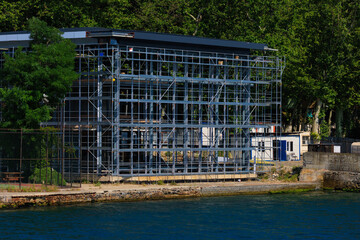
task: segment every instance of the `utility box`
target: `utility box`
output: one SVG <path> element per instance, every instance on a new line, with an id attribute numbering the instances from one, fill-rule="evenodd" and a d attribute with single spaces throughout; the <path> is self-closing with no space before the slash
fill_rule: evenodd
<path id="1" fill-rule="evenodd" d="M 351 153 L 360 154 L 360 142 L 355 142 L 351 144 Z"/>

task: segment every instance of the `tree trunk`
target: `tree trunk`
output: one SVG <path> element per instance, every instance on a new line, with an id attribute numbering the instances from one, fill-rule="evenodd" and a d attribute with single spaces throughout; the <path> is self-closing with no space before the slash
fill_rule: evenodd
<path id="1" fill-rule="evenodd" d="M 299 127 L 299 132 L 304 131 L 308 131 L 310 130 L 306 129 L 307 121 L 308 116 L 307 118 L 307 112 L 305 112 L 305 114 L 302 119 L 300 117 L 301 121 L 300 119 L 299 124 L 300 122 Z"/>
<path id="2" fill-rule="evenodd" d="M 331 136 L 331 130 L 332 118 L 333 110 L 330 110 L 329 115 L 328 121 L 329 131 L 328 129 L 329 133 L 329 136 Z"/>
<path id="3" fill-rule="evenodd" d="M 344 111 L 343 108 L 339 107 L 336 110 L 336 117 L 335 115 L 336 121 L 336 137 L 343 137 L 343 127 L 342 129 L 343 121 L 343 115 Z"/>
<path id="4" fill-rule="evenodd" d="M 317 99 L 316 102 L 314 118 L 313 117 L 312 132 L 318 134 L 319 134 L 319 115 L 321 110 L 322 102 L 320 99 Z"/>

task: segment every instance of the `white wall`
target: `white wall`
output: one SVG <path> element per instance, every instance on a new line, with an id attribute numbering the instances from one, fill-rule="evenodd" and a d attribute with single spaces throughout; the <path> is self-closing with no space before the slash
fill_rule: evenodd
<path id="1" fill-rule="evenodd" d="M 218 141 L 219 144 L 223 139 L 223 135 L 220 128 L 218 131 L 219 137 L 216 137 L 216 130 L 215 128 L 207 127 L 203 127 L 202 130 L 202 144 L 203 146 L 207 146 L 214 145 L 215 147 L 215 141 Z"/>
<path id="2" fill-rule="evenodd" d="M 255 149 L 257 150 L 252 150 L 252 158 L 253 160 L 255 156 L 257 158 L 255 159 L 268 160 L 273 160 L 273 140 L 277 139 L 278 140 L 285 140 L 287 145 L 286 153 L 287 155 L 287 159 L 298 160 L 300 159 L 301 148 L 300 143 L 300 136 L 298 135 L 292 135 L 290 136 L 283 136 L 275 138 L 276 137 L 269 136 L 253 137 L 251 138 L 252 146 L 257 148 Z"/>
<path id="3" fill-rule="evenodd" d="M 302 156 L 304 154 L 302 153 L 308 152 L 308 144 L 310 143 L 311 137 L 311 133 L 309 132 L 301 132 L 293 135 L 294 136 L 300 136 L 300 141 L 301 149 L 300 147 L 301 153 Z"/>

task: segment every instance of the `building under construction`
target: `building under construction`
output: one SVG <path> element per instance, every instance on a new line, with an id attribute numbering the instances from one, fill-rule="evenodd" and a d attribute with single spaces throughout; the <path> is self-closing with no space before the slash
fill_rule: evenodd
<path id="1" fill-rule="evenodd" d="M 239 174 L 254 171 L 249 160 L 265 159 L 263 148 L 269 148 L 274 159 L 279 146 L 275 143 L 253 146 L 250 138 L 272 135 L 274 140 L 280 134 L 281 108 L 281 77 L 284 66 L 283 59 L 274 55 L 266 45 L 253 43 L 146 32 L 97 28 L 81 28 L 77 29 L 63 29 L 63 37 L 71 39 L 77 46 L 76 64 L 75 68 L 80 75 L 63 101 L 63 105 L 55 112 L 52 120 L 41 125 L 57 127 L 63 136 L 65 142 L 75 148 L 78 160 L 64 166 L 65 171 L 90 175 L 121 177 L 194 175 Z M 24 32 L 0 33 L 0 49 L 10 55 L 19 46 L 29 46 L 29 33 Z"/>

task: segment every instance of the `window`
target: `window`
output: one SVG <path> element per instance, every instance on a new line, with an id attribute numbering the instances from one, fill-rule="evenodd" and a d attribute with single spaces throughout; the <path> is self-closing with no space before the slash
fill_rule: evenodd
<path id="1" fill-rule="evenodd" d="M 293 143 L 294 142 L 291 141 L 287 142 L 287 149 L 285 150 L 292 152 L 293 150 Z"/>
<path id="2" fill-rule="evenodd" d="M 309 144 L 309 136 L 303 136 L 302 139 L 302 144 L 305 145 Z"/>
<path id="3" fill-rule="evenodd" d="M 259 141 L 261 142 L 258 142 L 258 150 L 262 152 L 265 152 L 265 146 L 263 141 Z"/>

